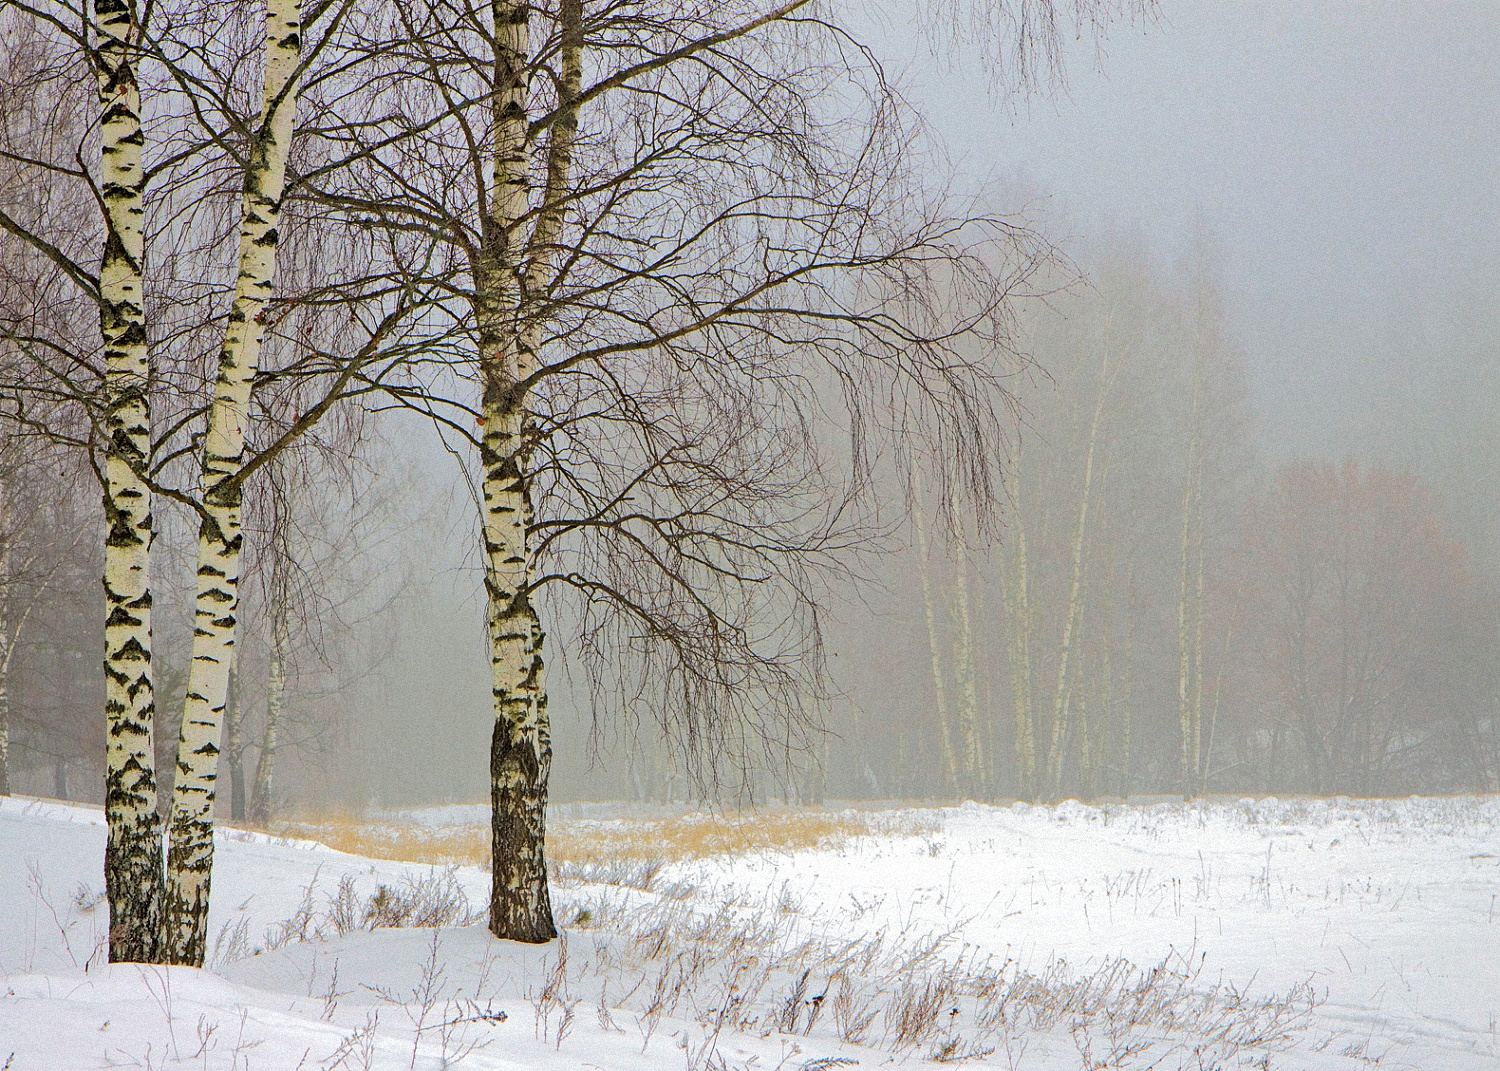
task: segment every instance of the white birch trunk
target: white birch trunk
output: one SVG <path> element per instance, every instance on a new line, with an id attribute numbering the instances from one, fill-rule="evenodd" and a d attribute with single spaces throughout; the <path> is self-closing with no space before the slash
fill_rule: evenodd
<path id="1" fill-rule="evenodd" d="M 980 795 L 984 786 L 983 761 L 979 730 L 974 638 L 969 589 L 969 573 L 967 565 L 956 581 L 954 591 L 955 616 L 958 622 L 954 656 L 957 679 L 956 683 L 958 724 L 962 742 L 962 793 L 967 796 Z"/>
<path id="2" fill-rule="evenodd" d="M 1202 433 L 1200 427 L 1195 469 L 1193 476 L 1195 487 L 1193 550 L 1195 558 L 1195 572 L 1191 626 L 1193 693 L 1192 697 L 1193 719 L 1192 749 L 1196 791 L 1200 793 L 1206 791 L 1207 769 L 1208 764 L 1203 739 L 1203 709 L 1204 659 L 1203 644 L 1204 576 L 1202 459 Z"/>
<path id="3" fill-rule="evenodd" d="M 1178 683 L 1180 758 L 1179 762 L 1184 794 L 1191 797 L 1200 791 L 1201 739 L 1201 600 L 1202 588 L 1201 543 L 1196 537 L 1199 521 L 1201 486 L 1201 432 L 1200 419 L 1201 397 L 1201 359 L 1195 356 L 1194 363 L 1189 434 L 1184 478 L 1178 610 L 1178 640 L 1179 666 Z"/>
<path id="4" fill-rule="evenodd" d="M 227 738 L 225 756 L 229 768 L 231 792 L 230 819 L 236 821 L 243 821 L 246 816 L 246 788 L 244 772 L 244 714 L 241 702 L 242 689 L 239 670 L 232 665 L 225 708 L 225 733 Z"/>
<path id="5" fill-rule="evenodd" d="M 1092 761 L 1090 789 L 1092 794 L 1097 796 L 1101 789 L 1101 781 L 1103 773 L 1110 763 L 1113 734 L 1114 697 L 1113 632 L 1110 623 L 1110 610 L 1106 609 L 1103 619 L 1102 659 L 1101 659 L 1096 743 Z"/>
<path id="6" fill-rule="evenodd" d="M 958 763 L 950 721 L 950 712 L 942 663 L 940 627 L 938 622 L 936 598 L 932 589 L 930 556 L 924 516 L 925 504 L 923 500 L 920 476 L 914 470 L 914 519 L 918 544 L 920 577 L 928 639 L 938 726 L 947 788 L 951 791 L 958 790 Z"/>
<path id="7" fill-rule="evenodd" d="M 483 531 L 495 722 L 491 746 L 492 856 L 491 932 L 498 937 L 540 944 L 555 937 L 545 858 L 546 798 L 552 756 L 543 659 L 544 630 L 530 596 L 533 568 L 528 532 L 532 516 L 527 378 L 538 368 L 537 345 L 543 331 L 538 308 L 552 271 L 577 127 L 577 99 L 581 84 L 581 0 L 565 0 L 559 7 L 562 35 L 558 88 L 560 113 L 548 136 L 546 188 L 524 259 L 519 229 L 529 207 L 527 172 L 532 145 L 527 132 L 530 54 L 529 5 L 522 0 L 494 3 L 495 75 L 492 103 L 496 133 L 493 184 L 476 282 L 484 393 L 482 404 Z"/>
<path id="8" fill-rule="evenodd" d="M 240 474 L 243 462 L 250 395 L 264 333 L 263 311 L 273 289 L 279 218 L 296 104 L 295 77 L 301 54 L 301 15 L 298 0 L 267 0 L 263 110 L 246 169 L 236 292 L 219 363 L 204 452 L 202 479 L 204 515 L 200 527 L 194 638 L 173 793 L 167 878 L 165 949 L 169 962 L 201 967 L 205 953 L 213 851 L 212 822 L 222 727 L 237 626 L 238 588 L 242 534 Z"/>
<path id="9" fill-rule="evenodd" d="M 0 482 L 0 796 L 10 796 L 8 755 L 9 745 L 9 703 L 8 690 L 9 670 L 16 639 L 12 629 L 10 580 L 11 576 L 11 554 L 13 535 L 10 522 L 11 518 L 9 489 Z"/>
<path id="10" fill-rule="evenodd" d="M 48 583 L 42 583 L 18 615 L 8 592 L 0 592 L 0 796 L 10 795 L 8 758 L 9 736 L 9 682 L 15 653 L 31 613 L 44 596 Z M 0 576 L 8 577 L 11 564 L 8 551 L 0 559 Z"/>
<path id="11" fill-rule="evenodd" d="M 105 512 L 107 528 L 103 582 L 105 591 L 106 821 L 105 885 L 110 907 L 110 961 L 158 962 L 163 889 L 162 856 L 154 770 L 151 595 L 149 563 L 153 534 L 152 495 L 142 476 L 150 453 L 149 372 L 142 285 L 144 172 L 139 89 L 133 64 L 140 37 L 133 6 L 122 0 L 95 0 L 93 15 L 101 113 L 101 202 L 107 228 L 101 265 L 99 303 L 105 367 Z"/>
<path id="12" fill-rule="evenodd" d="M 1048 794 L 1054 798 L 1060 793 L 1063 761 L 1063 746 L 1066 739 L 1070 664 L 1075 632 L 1080 621 L 1085 542 L 1092 498 L 1096 448 L 1111 381 L 1109 374 L 1109 353 L 1106 347 L 1101 363 L 1099 392 L 1090 426 L 1071 557 L 1070 584 L 1059 651 L 1057 679 L 1049 738 L 1046 773 Z"/>
<path id="13" fill-rule="evenodd" d="M 283 708 L 290 650 L 284 610 L 278 607 L 273 610 L 270 656 L 268 670 L 266 718 L 248 814 L 249 821 L 263 826 L 268 825 L 273 815 L 272 796 L 274 789 L 274 767 L 280 721 Z"/>
<path id="14" fill-rule="evenodd" d="M 1111 541 L 1112 537 L 1109 491 L 1110 470 L 1107 453 L 1100 466 L 1093 529 L 1085 551 L 1085 572 L 1098 574 L 1094 561 L 1103 558 L 1102 573 L 1097 601 L 1088 614 L 1099 638 L 1094 643 L 1099 657 L 1090 660 L 1088 674 L 1082 670 L 1086 652 L 1080 648 L 1080 665 L 1081 691 L 1087 698 L 1091 713 L 1087 720 L 1080 719 L 1080 749 L 1082 782 L 1091 797 L 1099 794 L 1101 772 L 1107 762 L 1112 722 L 1112 630 L 1114 573 Z"/>
<path id="15" fill-rule="evenodd" d="M 1021 508 L 1019 477 L 1017 473 L 1010 476 L 1009 496 L 1013 511 L 1008 568 L 1008 580 L 1003 589 L 1009 629 L 1008 660 L 1011 674 L 1018 794 L 1024 798 L 1035 799 L 1037 795 L 1035 737 L 1031 681 L 1031 655 L 1030 650 L 1031 616 L 1028 589 L 1028 570 L 1025 521 Z M 1019 467 L 1019 453 L 1015 463 Z"/>
<path id="16" fill-rule="evenodd" d="M 1232 614 L 1226 626 L 1224 641 L 1220 656 L 1219 669 L 1216 678 L 1212 706 L 1210 710 L 1207 737 L 1203 749 L 1203 780 L 1206 786 L 1212 770 L 1212 756 L 1221 701 L 1225 670 L 1231 649 L 1234 630 L 1234 618 Z"/>

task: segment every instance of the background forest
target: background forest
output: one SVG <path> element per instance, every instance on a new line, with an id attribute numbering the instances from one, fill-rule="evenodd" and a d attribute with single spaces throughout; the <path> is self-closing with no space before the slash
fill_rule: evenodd
<path id="1" fill-rule="evenodd" d="M 1191 793 L 1403 793 L 1495 790 L 1499 776 L 1500 634 L 1500 424 L 1489 401 L 1500 395 L 1496 324 L 1481 294 L 1491 269 L 1444 230 L 1451 263 L 1425 262 L 1357 309 L 1310 277 L 1358 273 L 1307 254 L 1302 230 L 1284 236 L 1290 280 L 1311 295 L 1295 316 L 1243 282 L 1272 254 L 1244 249 L 1210 204 L 1192 223 L 1129 229 L 1103 218 L 1126 202 L 1085 205 L 1095 192 L 1076 184 L 1048 203 L 1032 178 L 975 184 L 977 209 L 1025 224 L 1055 243 L 1057 258 L 1018 306 L 1014 352 L 1003 355 L 1017 420 L 996 461 L 1006 474 L 998 516 L 970 517 L 952 484 L 889 452 L 872 457 L 869 530 L 848 582 L 820 594 L 826 680 L 809 674 L 802 705 L 827 731 L 726 741 L 719 770 L 690 767 L 674 712 L 637 703 L 627 718 L 584 663 L 558 644 L 549 682 L 556 753 L 553 800 L 699 798 L 716 772 L 726 798 L 1052 798 Z M 245 499 L 244 605 L 224 737 L 223 813 L 262 819 L 288 810 L 481 799 L 491 715 L 472 485 L 423 418 L 346 408 L 260 473 Z M 97 480 L 58 422 L 52 446 L 10 435 L 0 451 L 0 714 L 9 731 L 0 771 L 11 791 L 98 800 L 104 727 L 99 716 Z M 911 90 L 961 157 L 956 174 L 1025 168 L 1039 142 L 989 145 L 976 165 L 972 140 L 1033 123 L 981 89 L 985 115 L 958 131 L 949 105 L 980 80 L 959 56 L 953 78 L 918 48 Z M 189 656 L 195 518 L 170 506 L 159 511 L 156 629 L 158 692 L 182 690 Z M 0 299 L 9 333 L 90 332 L 92 312 L 68 304 L 46 264 L 8 259 Z M 0 174 L 0 194 L 19 218 L 57 223 L 89 209 L 10 170 Z M 1189 6 L 1146 33 L 1152 48 L 1185 55 L 1225 41 L 1220 18 Z M 3 117 L 9 146 L 80 135 L 53 115 L 12 107 Z M 212 188 L 209 211 L 231 218 L 224 180 L 168 174 L 163 212 Z M 286 289 L 312 295 L 325 250 L 310 239 L 283 252 Z M 286 336 L 359 333 L 306 302 L 287 323 Z M 161 257 L 178 282 L 223 251 L 188 243 Z M 10 24 L 13 84 L 48 71 Z M 158 769 L 170 768 L 180 702 L 159 709 Z M 290 390 L 262 413 L 270 440 L 305 404 Z M 871 18 L 872 47 L 897 68 L 901 29 Z M 204 325 L 185 322 L 162 327 L 201 366 Z M 1130 65 L 1085 58 L 1071 77 L 1083 109 L 1099 70 Z M 1281 14 L 1235 24 L 1247 41 L 1279 40 Z M 1394 15 L 1369 27 L 1372 55 L 1401 34 Z M 1472 200 L 1474 244 L 1494 225 L 1490 202 Z M 1345 379 L 1300 374 L 1322 359 L 1348 371 Z M 1459 31 L 1450 27 L 1410 46 L 1441 50 Z M 1186 105 L 1164 98 L 1149 105 L 1169 118 Z M 587 631 L 584 621 L 566 618 L 558 635 Z"/>
<path id="2" fill-rule="evenodd" d="M 1457 406 L 1452 384 L 1494 377 L 1487 346 L 1436 355 L 1434 376 L 1405 401 L 1418 414 L 1403 441 L 1336 456 L 1285 456 L 1258 434 L 1243 353 L 1226 322 L 1221 253 L 1201 234 L 1182 262 L 1168 265 L 1130 238 L 1104 245 L 1084 263 L 1086 278 L 1028 314 L 1022 337 L 1035 364 L 1012 383 L 1022 414 L 1004 515 L 987 531 L 887 466 L 880 494 L 917 496 L 916 521 L 886 532 L 885 552 L 863 559 L 868 581 L 838 592 L 826 626 L 832 688 L 815 698 L 828 730 L 807 750 L 747 745 L 750 772 L 725 781 L 728 798 L 1092 798 L 1182 792 L 1392 794 L 1494 790 L 1500 777 L 1497 662 L 1500 627 L 1490 509 L 1462 483 L 1497 437 L 1485 408 Z M 354 429 L 357 472 L 372 475 L 374 491 L 352 497 L 311 457 L 250 515 L 247 634 L 235 672 L 220 811 L 457 801 L 482 795 L 486 696 L 481 609 L 470 594 L 469 515 L 447 495 L 415 493 L 414 469 L 442 463 L 400 433 Z M 98 548 L 76 536 L 94 500 L 88 474 L 28 455 L 8 461 L 5 626 L 12 790 L 88 800 L 99 795 L 93 583 Z M 562 672 L 554 683 L 555 799 L 692 799 L 706 790 L 675 764 L 671 744 L 650 721 L 594 722 L 585 677 Z M 157 652 L 168 680 L 185 662 L 189 590 L 164 591 Z M 161 542 L 185 555 L 191 533 L 167 529 Z M 62 479 L 35 478 L 51 465 Z"/>

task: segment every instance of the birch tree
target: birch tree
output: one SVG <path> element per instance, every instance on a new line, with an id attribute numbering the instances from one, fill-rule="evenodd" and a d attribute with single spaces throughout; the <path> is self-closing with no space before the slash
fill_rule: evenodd
<path id="1" fill-rule="evenodd" d="M 1180 770 L 1184 795 L 1193 796 L 1203 789 L 1202 713 L 1203 631 L 1203 478 L 1202 464 L 1203 354 L 1195 344 L 1192 360 L 1192 381 L 1182 501 L 1180 574 L 1177 608 L 1178 654 L 1178 697 L 1180 744 Z"/>
<path id="2" fill-rule="evenodd" d="M 212 817 L 222 727 L 236 635 L 241 547 L 241 480 L 252 383 L 258 370 L 267 304 L 273 292 L 278 225 L 297 100 L 296 77 L 301 58 L 301 15 L 298 0 L 267 0 L 263 102 L 260 121 L 250 143 L 245 177 L 238 274 L 227 334 L 219 358 L 214 397 L 208 416 L 201 475 L 203 512 L 199 533 L 195 628 L 171 811 L 166 912 L 167 962 L 201 966 L 205 955 L 213 852 Z"/>
<path id="3" fill-rule="evenodd" d="M 957 719 L 961 736 L 962 756 L 960 768 L 962 772 L 962 793 L 966 796 L 977 796 L 986 794 L 987 781 L 980 729 L 979 694 L 976 667 L 976 642 L 972 592 L 974 588 L 971 582 L 972 563 L 965 558 L 953 577 L 951 601 L 954 608 L 955 626 L 954 657 L 956 684 Z"/>
<path id="4" fill-rule="evenodd" d="M 1214 298 L 1202 272 L 1186 280 L 1154 268 L 1136 251 L 1121 247 L 1090 265 L 1091 286 L 1062 297 L 1033 327 L 1032 352 L 1051 376 L 1022 397 L 1030 416 L 1009 459 L 1006 496 L 1011 505 L 1000 551 L 1006 654 L 1017 757 L 1016 791 L 1034 798 L 1146 785 L 1159 790 L 1182 787 L 1182 693 L 1193 703 L 1194 680 L 1179 673 L 1186 630 L 1189 673 L 1201 667 L 1203 717 L 1198 754 L 1208 753 L 1215 680 L 1208 642 L 1194 648 L 1195 622 L 1205 638 L 1218 626 L 1209 566 L 1214 541 L 1227 542 L 1239 431 L 1231 356 L 1194 304 Z M 1190 413 L 1193 354 L 1202 350 L 1204 363 L 1198 416 Z M 1185 479 L 1194 419 L 1201 432 L 1190 467 L 1202 484 Z M 1204 547 L 1202 600 L 1198 596 L 1198 547 Z M 1183 568 L 1185 508 L 1189 565 Z"/>
<path id="5" fill-rule="evenodd" d="M 1020 496 L 1019 465 L 1019 446 L 1007 474 L 1007 501 L 1009 505 L 1008 536 L 1003 552 L 1002 586 L 1008 639 L 1006 653 L 1011 685 L 1014 751 L 1016 763 L 1016 791 L 1024 799 L 1037 799 L 1035 720 L 1031 688 L 1032 666 L 1031 650 L 1032 612 L 1028 586 L 1029 569 L 1026 538 L 1026 518 Z"/>
<path id="6" fill-rule="evenodd" d="M 1098 380 L 1092 414 L 1088 420 L 1082 471 L 1079 477 L 1077 515 L 1071 539 L 1070 561 L 1057 659 L 1057 669 L 1046 754 L 1046 787 L 1050 798 L 1057 798 L 1061 791 L 1064 755 L 1069 729 L 1069 698 L 1076 666 L 1069 664 L 1075 661 L 1075 637 L 1082 619 L 1085 571 L 1091 509 L 1094 505 L 1096 465 L 1103 468 L 1101 439 L 1104 428 L 1104 417 L 1117 370 L 1110 367 L 1112 358 L 1118 363 L 1121 357 L 1110 351 L 1117 343 L 1107 328 L 1101 344 Z"/>
<path id="7" fill-rule="evenodd" d="M 922 501 L 920 477 L 916 476 L 914 498 L 916 507 L 913 511 L 919 561 L 919 567 L 935 704 L 935 711 L 947 788 L 951 791 L 959 789 L 959 761 L 954 739 L 952 712 L 946 688 L 943 652 L 944 647 L 940 617 L 941 609 L 932 576 L 933 569 L 925 519 L 926 503 Z"/>
<path id="8" fill-rule="evenodd" d="M 250 821 L 264 826 L 270 822 L 274 813 L 275 764 L 281 743 L 282 718 L 286 692 L 289 655 L 288 628 L 284 603 L 273 604 L 270 626 L 270 653 L 266 697 L 266 713 L 247 815 Z"/>
<path id="9" fill-rule="evenodd" d="M 140 92 L 135 69 L 141 34 L 134 5 L 113 0 L 96 0 L 93 9 L 97 46 L 94 57 L 99 89 L 101 144 L 100 201 L 107 229 L 98 280 L 100 327 L 104 342 L 105 513 L 107 529 L 104 566 L 106 716 L 109 724 L 106 787 L 107 844 L 104 874 L 111 912 L 110 960 L 156 962 L 162 921 L 163 870 L 154 770 L 150 553 L 153 536 L 152 493 L 144 477 L 151 451 L 150 376 L 144 306 L 144 166 Z"/>
<path id="10" fill-rule="evenodd" d="M 81 70 L 96 81 L 100 109 L 102 221 L 45 211 L 24 216 L 0 209 L 5 235 L 46 265 L 71 302 L 96 309 L 103 335 L 103 361 L 62 322 L 6 323 L 5 336 L 37 374 L 5 383 L 6 391 L 32 405 L 71 405 L 90 429 L 69 444 L 99 453 L 108 534 L 106 552 L 110 847 L 107 886 L 118 909 L 114 958 L 195 962 L 201 957 L 211 845 L 208 829 L 227 661 L 233 641 L 239 498 L 248 479 L 401 360 L 401 329 L 421 297 L 406 289 L 363 289 L 369 255 L 357 234 L 344 234 L 344 255 L 324 255 L 291 294 L 272 279 L 276 250 L 289 229 L 282 203 L 297 85 L 310 61 L 335 40 L 352 3 L 319 5 L 319 36 L 304 56 L 296 6 L 272 4 L 260 124 L 240 117 L 241 72 L 253 68 L 254 43 L 241 55 L 235 25 L 248 11 L 217 8 L 209 18 L 185 0 L 148 35 L 131 5 L 97 4 L 82 30 L 52 8 L 17 2 L 5 13 L 28 23 L 50 57 L 50 109 L 63 117 L 75 102 Z M 149 571 L 156 502 L 190 513 L 202 533 L 199 620 L 178 769 L 170 940 L 162 945 L 164 893 L 154 790 Z M 20 173 L 81 195 L 79 203 L 91 206 L 90 176 L 72 162 L 78 153 L 43 125 L 33 124 L 5 160 Z M 215 278 L 230 215 L 243 223 L 227 333 Z M 294 414 L 277 435 L 246 451 L 245 434 L 266 397 L 290 399 Z M 323 98 L 346 91 L 344 66 L 326 58 L 308 80 Z M 151 68 L 152 128 L 141 129 L 141 68 Z M 99 231 L 103 254 L 96 272 L 82 244 Z M 220 359 L 212 369 L 197 358 L 217 331 Z M 275 335 L 278 360 L 268 369 L 259 354 L 266 336 Z M 297 245 L 316 248 L 317 227 L 303 219 Z M 153 227 L 153 271 L 144 271 L 147 226 Z M 322 164 L 338 149 L 325 137 Z M 233 182 L 241 208 L 230 212 Z M 150 323 L 143 298 L 154 294 Z"/>
<path id="11" fill-rule="evenodd" d="M 869 434 L 887 430 L 908 449 L 935 442 L 946 474 L 989 496 L 1006 402 L 991 361 L 960 352 L 959 338 L 993 337 L 999 364 L 1009 355 L 1006 297 L 1024 286 L 1039 252 L 1023 232 L 998 220 L 966 219 L 899 180 L 915 135 L 899 103 L 842 32 L 809 17 L 806 3 L 617 7 L 568 1 L 549 6 L 504 2 L 491 7 L 394 6 L 403 38 L 371 85 L 364 114 L 400 113 L 400 123 L 361 131 L 383 166 L 327 177 L 321 203 L 396 234 L 417 226 L 446 237 L 452 252 L 427 268 L 405 263 L 400 272 L 441 271 L 464 342 L 429 347 L 426 380 L 390 389 L 391 402 L 428 412 L 445 436 L 474 450 L 495 715 L 491 761 L 494 887 L 489 925 L 498 936 L 545 941 L 554 931 L 546 890 L 544 814 L 550 754 L 542 599 L 572 636 L 560 654 L 601 671 L 593 697 L 600 717 L 646 707 L 701 776 L 713 778 L 718 760 L 797 737 L 817 660 L 821 590 L 843 547 L 863 539 L 870 521 L 856 499 L 871 465 Z M 825 414 L 835 410 L 852 440 L 852 478 L 841 477 L 827 455 Z"/>
<path id="12" fill-rule="evenodd" d="M 1235 489 L 1242 487 L 1238 416 L 1236 411 L 1237 359 L 1225 330 L 1222 291 L 1215 270 L 1216 253 L 1209 238 L 1199 231 L 1183 284 L 1184 384 L 1187 396 L 1182 433 L 1183 444 L 1180 546 L 1177 611 L 1180 772 L 1183 790 L 1188 796 L 1206 791 L 1212 772 L 1212 750 L 1226 666 L 1232 655 L 1234 610 L 1226 605 L 1211 624 L 1207 583 L 1211 530 L 1217 529 L 1220 544 L 1228 543 L 1223 530 L 1233 524 Z M 1215 680 L 1209 685 L 1205 630 L 1210 626 L 1223 628 Z M 1209 702 L 1205 724 L 1205 689 Z"/>
<path id="13" fill-rule="evenodd" d="M 917 542 L 918 562 L 932 675 L 945 790 L 961 797 L 983 795 L 989 787 L 981 739 L 975 633 L 971 603 L 973 564 L 967 549 L 960 545 L 967 533 L 953 532 L 945 542 L 958 560 L 935 563 L 928 531 L 928 514 L 939 515 L 923 497 L 920 471 L 913 470 L 912 518 Z M 951 574 L 946 583 L 934 576 L 939 563 Z M 952 695 L 947 688 L 951 669 Z"/>

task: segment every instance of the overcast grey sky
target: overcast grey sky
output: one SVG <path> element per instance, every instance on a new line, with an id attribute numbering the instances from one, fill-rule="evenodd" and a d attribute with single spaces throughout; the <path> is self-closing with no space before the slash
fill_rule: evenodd
<path id="1" fill-rule="evenodd" d="M 1414 374 L 1436 299 L 1496 302 L 1500 277 L 1500 2 L 1365 4 L 1160 0 L 1160 18 L 1150 27 L 1117 25 L 1105 40 L 1102 64 L 1095 69 L 1092 42 L 1074 47 L 1065 96 L 1008 103 L 988 94 L 976 65 L 953 70 L 907 45 L 908 34 L 883 35 L 888 60 L 900 70 L 908 53 L 907 82 L 968 178 L 1023 179 L 1028 187 L 1050 193 L 1084 238 L 1109 228 L 1140 228 L 1167 257 L 1176 253 L 1200 213 L 1226 249 L 1235 333 L 1250 355 L 1253 386 L 1268 442 L 1293 449 L 1342 449 L 1339 438 L 1381 376 Z"/>

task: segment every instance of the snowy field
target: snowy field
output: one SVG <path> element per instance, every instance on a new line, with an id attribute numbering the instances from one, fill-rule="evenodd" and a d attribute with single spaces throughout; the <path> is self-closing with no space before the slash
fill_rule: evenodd
<path id="1" fill-rule="evenodd" d="M 481 871 L 369 860 L 307 842 L 227 830 L 218 841 L 213 932 L 219 938 L 210 971 L 105 964 L 101 814 L 93 809 L 18 798 L 0 802 L 0 1067 L 15 1071 L 110 1067 L 276 1071 L 352 1069 L 802 1069 L 952 1064 L 1046 1071 L 1113 1068 L 1500 1069 L 1500 800 L 1449 799 L 961 808 L 860 816 L 862 832 L 817 849 L 722 854 L 661 865 L 608 853 L 612 837 L 641 823 L 601 817 L 557 823 L 569 836 L 598 842 L 596 862 L 560 867 L 554 894 L 565 941 L 539 949 L 494 942 L 475 921 L 488 879 Z M 447 807 L 398 820 L 430 830 L 474 822 L 475 810 Z"/>

